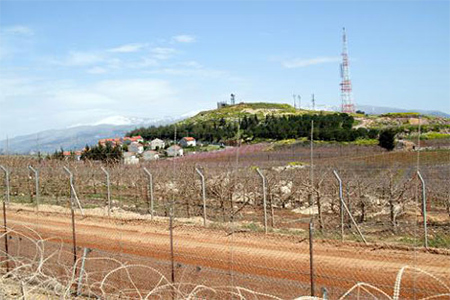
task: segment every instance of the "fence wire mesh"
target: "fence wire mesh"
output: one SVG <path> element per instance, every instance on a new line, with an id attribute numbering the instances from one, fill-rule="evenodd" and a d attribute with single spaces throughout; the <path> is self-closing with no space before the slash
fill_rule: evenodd
<path id="1" fill-rule="evenodd" d="M 440 144 L 441 149 L 416 152 L 384 152 L 374 146 L 314 145 L 314 167 L 310 165 L 310 146 L 298 146 L 274 148 L 270 145 L 249 145 L 220 152 L 131 166 L 124 165 L 104 166 L 93 162 L 41 161 L 17 157 L 1 157 L 0 162 L 9 172 L 9 202 L 5 206 L 7 224 L 2 236 L 2 267 L 4 284 L 12 278 L 22 284 L 16 298 L 34 298 L 36 294 L 56 295 L 69 298 L 74 296 L 129 299 L 292 299 L 312 295 L 308 228 L 311 220 L 314 226 L 313 267 L 314 295 L 328 299 L 402 299 L 434 297 L 441 299 L 450 299 L 450 152 Z M 62 166 L 73 172 L 73 185 L 84 211 L 84 217 L 72 202 L 69 178 Z M 36 178 L 29 165 L 39 171 L 39 189 L 36 193 Z M 6 199 L 7 188 L 5 180 L 0 188 Z M 109 200 L 105 170 L 109 174 L 110 196 Z M 198 171 L 205 177 L 204 203 L 201 177 Z M 342 179 L 341 202 L 339 183 L 333 171 Z M 145 171 L 144 166 L 152 173 L 152 183 Z M 72 206 L 74 210 L 74 223 L 71 218 Z M 426 184 L 424 189 L 419 173 Z"/>

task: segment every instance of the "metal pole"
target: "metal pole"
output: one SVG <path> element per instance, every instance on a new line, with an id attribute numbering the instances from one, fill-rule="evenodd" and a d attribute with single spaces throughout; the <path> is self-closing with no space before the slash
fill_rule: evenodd
<path id="1" fill-rule="evenodd" d="M 75 201 L 77 203 L 81 213 L 84 217 L 84 211 L 83 209 L 76 193 L 75 186 L 74 188 L 73 176 L 72 172 L 66 167 L 64 165 L 63 169 L 69 174 L 69 179 L 71 196 L 72 206 Z"/>
<path id="2" fill-rule="evenodd" d="M 74 208 L 73 179 L 73 175 L 71 171 L 66 167 L 64 165 L 63 169 L 69 174 L 70 192 L 70 201 L 72 225 L 72 231 L 73 249 L 74 267 L 76 267 L 77 257 L 77 253 L 76 232 L 76 228 L 75 219 Z M 75 273 L 76 275 L 76 271 L 75 269 Z"/>
<path id="3" fill-rule="evenodd" d="M 313 145 L 314 139 L 313 135 L 314 129 L 314 120 L 312 120 L 311 123 L 310 142 L 310 171 L 311 189 L 311 196 L 309 205 L 312 206 L 313 206 L 314 202 L 313 200 L 314 190 L 314 172 L 313 149 Z"/>
<path id="4" fill-rule="evenodd" d="M 36 200 L 35 198 L 36 208 L 38 212 L 39 210 L 39 172 L 38 170 L 34 168 L 31 165 L 27 167 L 34 173 L 35 179 L 35 194 Z"/>
<path id="5" fill-rule="evenodd" d="M 6 266 L 7 274 L 9 271 L 9 255 L 8 246 L 7 221 L 6 208 L 6 204 L 7 200 L 9 203 L 9 195 L 10 191 L 9 190 L 9 172 L 4 166 L 0 166 L 0 167 L 5 173 L 6 192 L 5 197 L 2 202 L 3 208 L 3 217 L 4 237 L 4 241 L 6 257 Z"/>
<path id="6" fill-rule="evenodd" d="M 195 169 L 196 171 L 199 175 L 201 179 L 202 189 L 203 210 L 203 221 L 205 228 L 206 226 L 206 221 L 207 223 L 206 216 L 206 197 L 205 182 L 205 178 L 204 176 L 198 168 L 196 167 Z"/>
<path id="7" fill-rule="evenodd" d="M 6 194 L 6 201 L 8 205 L 10 202 L 10 174 L 8 169 L 1 165 L 0 167 L 5 173 L 5 181 L 6 191 L 5 196 Z"/>
<path id="8" fill-rule="evenodd" d="M 107 194 L 108 212 L 108 217 L 110 217 L 111 213 L 111 200 L 110 183 L 110 176 L 108 171 L 103 167 L 101 167 L 101 170 L 105 173 L 106 177 Z"/>
<path id="9" fill-rule="evenodd" d="M 314 297 L 315 295 L 314 275 L 313 253 L 313 236 L 314 224 L 312 219 L 311 218 L 309 225 L 309 240 L 310 260 L 310 282 L 311 296 Z"/>
<path id="10" fill-rule="evenodd" d="M 77 291 L 76 295 L 79 296 L 81 295 L 82 284 L 82 280 L 84 273 L 85 263 L 87 255 L 92 251 L 90 248 L 84 248 L 81 264 L 79 277 L 77 287 Z"/>
<path id="11" fill-rule="evenodd" d="M 347 212 L 351 220 L 355 226 L 358 233 L 361 237 L 365 244 L 367 244 L 367 242 L 359 227 L 353 217 L 344 201 L 342 194 L 342 181 L 337 172 L 334 170 L 333 172 L 339 183 L 340 187 L 340 200 L 342 205 Z M 343 235 L 343 215 L 342 213 L 341 220 L 341 232 Z"/>
<path id="12" fill-rule="evenodd" d="M 342 182 L 340 178 L 334 170 L 335 174 L 335 175 L 338 179 L 339 185 L 339 189 L 340 207 L 340 214 L 341 232 L 341 241 L 344 241 L 344 214 L 343 201 L 344 203 L 343 196 L 343 191 Z"/>
<path id="13" fill-rule="evenodd" d="M 153 185 L 153 177 L 150 171 L 148 171 L 148 169 L 144 167 L 143 169 L 148 176 L 149 180 L 149 184 L 148 188 L 150 196 L 150 208 L 151 220 L 153 220 L 154 214 L 154 202 Z"/>
<path id="14" fill-rule="evenodd" d="M 422 208 L 423 216 L 424 236 L 424 247 L 426 248 L 428 247 L 428 243 L 427 224 L 427 212 L 426 203 L 427 205 L 426 198 L 426 185 L 424 180 L 420 172 L 421 171 L 417 171 L 418 176 L 422 184 Z"/>
<path id="15" fill-rule="evenodd" d="M 264 225 L 266 235 L 268 231 L 267 224 L 267 209 L 266 200 L 267 202 L 266 195 L 266 181 L 265 177 L 259 169 L 258 167 L 256 170 L 261 178 L 262 179 L 263 197 L 264 215 Z"/>
<path id="16" fill-rule="evenodd" d="M 175 272 L 174 255 L 173 236 L 173 208 L 171 205 L 170 209 L 169 222 L 170 243 L 170 248 L 171 268 L 171 279 L 173 285 L 175 282 Z"/>

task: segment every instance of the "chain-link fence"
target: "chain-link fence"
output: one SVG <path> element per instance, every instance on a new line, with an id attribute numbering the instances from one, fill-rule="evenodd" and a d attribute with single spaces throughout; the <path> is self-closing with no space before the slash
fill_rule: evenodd
<path id="1" fill-rule="evenodd" d="M 107 298 L 212 299 L 236 298 L 243 299 L 290 299 L 313 294 L 327 299 L 348 298 L 401 298 L 450 297 L 450 153 L 446 148 L 416 152 L 382 152 L 379 147 L 316 145 L 312 154 L 308 145 L 276 148 L 267 151 L 250 145 L 221 152 L 131 166 L 122 165 L 108 166 L 90 162 L 37 161 L 18 157 L 1 158 L 4 174 L 0 192 L 4 194 L 6 230 L 2 236 L 2 266 L 4 271 L 27 287 L 30 293 L 54 293 L 68 297 L 76 295 Z"/>

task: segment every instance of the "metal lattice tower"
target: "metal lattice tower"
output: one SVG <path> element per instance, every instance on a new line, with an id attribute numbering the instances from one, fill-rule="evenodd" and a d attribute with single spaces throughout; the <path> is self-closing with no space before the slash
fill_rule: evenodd
<path id="1" fill-rule="evenodd" d="M 342 102 L 341 111 L 344 113 L 355 113 L 355 106 L 353 101 L 352 90 L 352 86 L 349 74 L 349 65 L 348 52 L 346 32 L 344 26 L 343 31 L 343 48 L 342 55 L 341 72 L 341 76 L 342 80 L 340 86 L 341 84 L 341 98 Z"/>

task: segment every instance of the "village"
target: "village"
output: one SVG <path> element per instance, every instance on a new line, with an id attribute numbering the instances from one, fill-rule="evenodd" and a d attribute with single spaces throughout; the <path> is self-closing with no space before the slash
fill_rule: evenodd
<path id="1" fill-rule="evenodd" d="M 113 147 L 119 146 L 123 152 L 123 163 L 129 165 L 134 164 L 138 164 L 139 162 L 157 160 L 164 157 L 171 158 L 184 156 L 186 153 L 185 149 L 194 150 L 197 145 L 196 139 L 192 137 L 184 137 L 176 142 L 169 140 L 165 141 L 155 137 L 153 140 L 147 141 L 141 136 L 108 138 L 100 139 L 97 144 L 105 147 L 109 145 Z M 75 151 L 63 151 L 63 155 L 65 159 L 80 160 L 84 150 L 79 150 Z M 189 153 L 195 153 L 194 151 L 188 152 Z"/>

